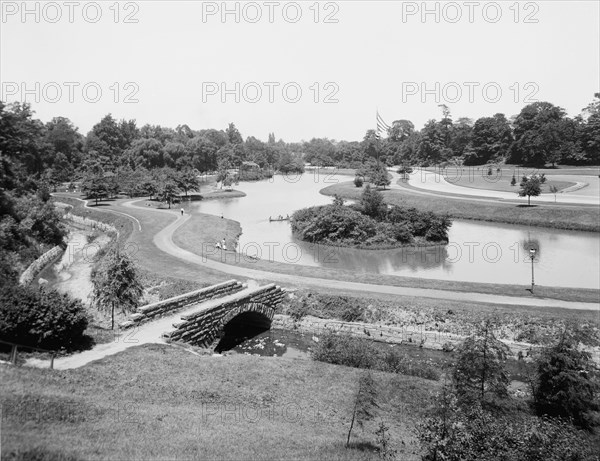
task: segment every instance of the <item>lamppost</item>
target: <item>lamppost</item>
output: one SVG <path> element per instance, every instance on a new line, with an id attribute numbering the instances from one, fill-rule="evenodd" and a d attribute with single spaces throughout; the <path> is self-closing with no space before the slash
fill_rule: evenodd
<path id="1" fill-rule="evenodd" d="M 530 251 L 531 267 L 531 292 L 533 295 L 534 283 L 534 261 L 536 252 L 536 248 L 530 248 L 529 253 Z"/>

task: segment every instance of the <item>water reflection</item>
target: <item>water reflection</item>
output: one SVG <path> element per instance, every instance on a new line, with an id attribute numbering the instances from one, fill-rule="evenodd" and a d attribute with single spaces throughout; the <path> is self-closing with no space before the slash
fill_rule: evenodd
<path id="1" fill-rule="evenodd" d="M 304 207 L 331 203 L 332 198 L 319 194 L 319 190 L 335 181 L 349 181 L 351 177 L 328 177 L 309 174 L 291 181 L 277 175 L 271 180 L 249 183 L 241 183 L 236 187 L 246 193 L 246 197 L 215 201 L 198 202 L 192 206 L 194 210 L 227 217 L 239 221 L 243 230 L 238 249 L 241 253 L 265 260 L 308 266 L 336 268 L 358 272 L 459 281 L 526 285 L 530 279 L 529 245 L 536 245 L 536 281 L 539 285 L 590 288 L 600 289 L 600 241 L 596 233 L 558 230 L 503 224 L 455 220 L 449 232 L 450 243 L 446 246 L 408 248 L 385 250 L 360 250 L 316 245 L 298 240 L 292 234 L 289 222 L 269 222 L 269 216 L 284 216 Z"/>

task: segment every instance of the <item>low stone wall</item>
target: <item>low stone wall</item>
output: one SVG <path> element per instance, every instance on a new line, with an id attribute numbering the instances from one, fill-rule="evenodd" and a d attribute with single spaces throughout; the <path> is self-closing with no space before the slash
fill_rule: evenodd
<path id="1" fill-rule="evenodd" d="M 289 315 L 278 314 L 273 317 L 272 328 L 295 331 L 316 335 L 320 335 L 330 332 L 343 334 L 354 337 L 392 344 L 412 345 L 434 350 L 452 351 L 464 341 L 464 336 L 443 332 L 426 330 L 418 326 L 403 327 L 356 322 L 346 322 L 338 320 L 324 319 L 311 316 L 306 316 L 299 320 L 295 320 Z M 526 343 L 505 342 L 515 356 L 520 352 L 527 358 L 536 347 Z"/>
<path id="2" fill-rule="evenodd" d="M 35 278 L 48 264 L 54 260 L 64 251 L 65 247 L 58 245 L 46 252 L 32 263 L 28 267 L 21 275 L 18 282 L 22 285 L 29 285 Z"/>
<path id="3" fill-rule="evenodd" d="M 119 234 L 117 229 L 111 225 L 98 221 L 94 220 L 70 213 L 66 213 L 63 217 L 68 220 L 74 223 L 87 227 L 94 229 L 98 229 L 108 233 L 113 233 L 117 235 Z"/>
<path id="4" fill-rule="evenodd" d="M 220 336 L 225 325 L 234 318 L 242 313 L 253 312 L 261 314 L 268 319 L 272 321 L 275 311 L 275 307 L 284 299 L 285 293 L 280 287 L 273 284 L 269 284 L 251 291 L 237 295 L 230 299 L 225 300 L 222 304 L 213 305 L 194 313 L 181 316 L 181 321 L 174 324 L 174 329 L 163 334 L 167 341 L 181 341 L 196 345 L 207 346 Z"/>
<path id="5" fill-rule="evenodd" d="M 120 328 L 129 328 L 151 320 L 174 312 L 192 304 L 199 303 L 214 298 L 221 297 L 235 293 L 246 287 L 241 282 L 234 280 L 230 280 L 219 284 L 207 287 L 154 303 L 139 307 L 134 313 L 130 315 L 129 320 L 120 324 Z"/>

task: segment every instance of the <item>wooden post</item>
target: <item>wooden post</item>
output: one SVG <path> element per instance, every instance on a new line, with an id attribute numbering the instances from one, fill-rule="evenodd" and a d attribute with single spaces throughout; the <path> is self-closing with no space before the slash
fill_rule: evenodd
<path id="1" fill-rule="evenodd" d="M 53 353 L 51 357 L 50 368 L 50 369 L 54 369 L 54 364 L 55 354 Z"/>
<path id="2" fill-rule="evenodd" d="M 16 365 L 17 361 L 18 351 L 18 347 L 15 343 L 12 347 L 11 352 L 11 363 L 14 365 Z"/>

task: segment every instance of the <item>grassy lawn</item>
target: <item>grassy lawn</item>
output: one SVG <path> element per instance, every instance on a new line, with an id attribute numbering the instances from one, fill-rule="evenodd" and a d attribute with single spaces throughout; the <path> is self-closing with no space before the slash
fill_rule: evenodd
<path id="1" fill-rule="evenodd" d="M 474 200 L 461 200 L 449 198 L 439 195 L 435 196 L 419 194 L 403 184 L 404 190 L 386 190 L 382 191 L 388 203 L 431 211 L 442 214 L 447 213 L 453 218 L 457 219 L 478 220 L 530 226 L 536 226 L 570 230 L 576 230 L 600 232 L 600 212 L 596 206 L 583 206 L 563 205 L 550 203 L 536 204 L 535 198 L 531 201 L 535 206 L 528 207 L 521 204 L 496 202 L 478 202 Z M 363 189 L 357 187 L 351 182 L 347 182 L 329 186 L 323 189 L 321 193 L 332 196 L 336 194 L 349 199 L 360 199 Z"/>
<path id="2" fill-rule="evenodd" d="M 34 459 L 225 459 L 273 459 L 372 460 L 379 459 L 372 446 L 376 426 L 381 419 L 389 425 L 393 444 L 399 450 L 398 460 L 418 460 L 418 449 L 412 429 L 427 407 L 429 396 L 439 388 L 439 383 L 407 376 L 375 372 L 380 407 L 376 420 L 353 432 L 354 448 L 346 449 L 344 443 L 350 421 L 359 370 L 305 360 L 230 355 L 222 357 L 196 356 L 175 346 L 150 345 L 131 349 L 77 370 L 64 371 L 18 368 L 2 365 L 3 384 L 0 393 L 2 408 L 2 458 L 32 459 L 34 453 L 46 455 Z"/>
<path id="3" fill-rule="evenodd" d="M 459 186 L 480 189 L 508 192 L 514 192 L 516 197 L 519 189 L 519 185 L 521 181 L 521 177 L 517 176 L 515 178 L 517 182 L 514 186 L 511 186 L 512 173 L 506 171 L 496 172 L 494 169 L 491 176 L 487 175 L 487 170 L 483 169 L 479 171 L 475 171 L 464 168 L 462 170 L 452 169 L 442 175 L 449 183 Z M 550 193 L 550 187 L 554 186 L 560 191 L 577 184 L 575 182 L 571 182 L 555 180 L 548 178 L 546 182 L 542 185 L 542 193 Z"/>

